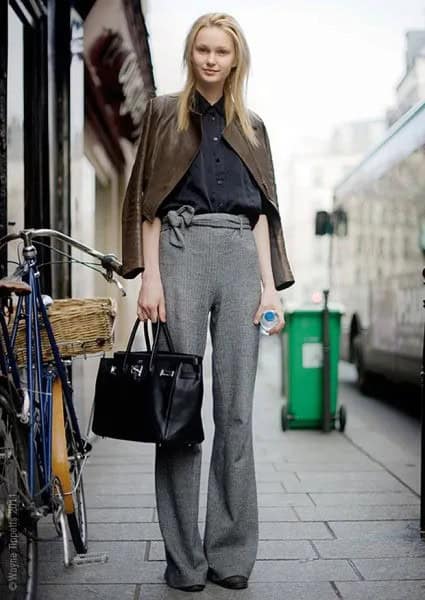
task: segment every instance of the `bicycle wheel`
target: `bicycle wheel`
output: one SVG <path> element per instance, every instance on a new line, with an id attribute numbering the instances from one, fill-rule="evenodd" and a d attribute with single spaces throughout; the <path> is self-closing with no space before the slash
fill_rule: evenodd
<path id="1" fill-rule="evenodd" d="M 31 515 L 25 498 L 28 498 L 24 475 L 27 470 L 26 454 L 27 446 L 25 432 L 20 431 L 21 425 L 16 418 L 13 401 L 5 386 L 0 385 L 0 598 L 7 600 L 33 600 L 36 596 L 38 555 L 37 550 L 37 522 Z"/>
<path id="2" fill-rule="evenodd" d="M 61 381 L 58 376 L 53 383 L 52 398 L 53 402 L 52 423 L 52 465 L 53 473 L 60 480 L 64 501 L 64 507 L 72 540 L 77 553 L 82 554 L 87 553 L 87 518 L 82 473 L 82 462 L 71 422 L 66 409 L 66 405 Z"/>

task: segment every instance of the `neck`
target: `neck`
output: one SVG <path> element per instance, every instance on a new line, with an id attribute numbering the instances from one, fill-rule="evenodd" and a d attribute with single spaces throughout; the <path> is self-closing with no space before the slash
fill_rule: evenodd
<path id="1" fill-rule="evenodd" d="M 222 97 L 223 93 L 223 85 L 221 84 L 213 86 L 210 85 L 206 86 L 199 82 L 194 86 L 210 104 L 214 104 Z"/>

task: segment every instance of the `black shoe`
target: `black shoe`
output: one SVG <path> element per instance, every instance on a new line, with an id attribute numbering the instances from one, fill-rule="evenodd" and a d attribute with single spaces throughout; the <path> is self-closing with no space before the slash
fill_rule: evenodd
<path id="1" fill-rule="evenodd" d="M 209 571 L 207 575 L 207 578 L 214 583 L 223 587 L 231 589 L 244 589 L 248 587 L 248 581 L 247 577 L 240 575 L 235 575 L 227 577 L 221 580 L 217 578 Z"/>
<path id="2" fill-rule="evenodd" d="M 173 588 L 189 592 L 198 592 L 202 591 L 205 587 L 205 585 L 203 584 L 196 584 L 189 586 L 171 586 L 169 583 L 168 585 Z"/>

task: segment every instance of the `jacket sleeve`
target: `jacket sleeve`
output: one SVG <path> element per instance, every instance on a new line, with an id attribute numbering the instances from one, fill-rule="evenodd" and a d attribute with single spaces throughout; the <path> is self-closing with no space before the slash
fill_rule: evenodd
<path id="1" fill-rule="evenodd" d="M 272 188 L 271 192 L 274 198 L 277 210 L 268 215 L 271 255 L 272 267 L 276 290 L 280 291 L 289 287 L 295 283 L 293 272 L 287 256 L 286 247 L 281 220 L 279 214 L 277 189 L 270 143 L 266 127 L 262 121 L 262 130 L 266 154 L 266 160 L 268 172 L 268 179 L 271 183 Z"/>
<path id="2" fill-rule="evenodd" d="M 140 138 L 134 164 L 130 175 L 125 194 L 122 211 L 122 276 L 125 278 L 134 278 L 144 270 L 143 246 L 142 232 L 143 212 L 143 197 L 145 166 L 145 162 L 149 137 L 149 132 L 152 125 L 152 99 L 150 99 L 147 104 L 142 121 Z"/>

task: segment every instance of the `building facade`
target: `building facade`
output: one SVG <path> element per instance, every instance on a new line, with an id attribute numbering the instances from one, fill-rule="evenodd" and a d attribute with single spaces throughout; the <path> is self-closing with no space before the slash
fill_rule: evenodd
<path id="1" fill-rule="evenodd" d="M 406 32 L 406 47 L 405 74 L 399 83 L 396 88 L 396 105 L 387 111 L 387 119 L 388 125 L 392 125 L 404 114 L 411 108 L 425 99 L 425 30 L 415 30 Z"/>
<path id="2" fill-rule="evenodd" d="M 135 154 L 141 120 L 148 100 L 156 94 L 146 25 L 141 0 L 11 0 L 0 4 L 0 236 L 18 229 L 39 227 L 57 229 L 103 252 L 121 253 L 121 207 L 125 187 Z M 130 293 L 123 299 L 117 288 L 109 284 L 97 273 L 78 264 L 60 260 L 47 247 L 39 246 L 38 251 L 43 267 L 41 271 L 43 289 L 54 298 L 70 297 L 114 296 L 118 303 L 117 343 L 123 342 L 136 315 L 135 302 L 138 282 L 125 282 Z M 88 399 L 78 408 L 85 417 L 91 402 L 93 379 L 97 362 L 77 361 L 74 370 L 78 380 L 91 388 L 81 391 L 81 396 Z M 7 262 L 16 259 L 16 248 L 10 248 L 0 256 L 1 277 L 16 265 Z M 80 259 L 84 255 L 73 251 L 73 258 Z M 63 251 L 69 248 L 53 243 Z"/>
<path id="3" fill-rule="evenodd" d="M 333 207 L 333 190 L 337 182 L 343 178 L 363 156 L 384 134 L 385 124 L 383 120 L 374 120 L 342 124 L 334 130 L 328 141 L 316 143 L 313 153 L 307 147 L 304 152 L 300 151 L 289 160 L 287 168 L 288 197 L 285 228 L 288 245 L 291 249 L 291 258 L 296 278 L 296 285 L 285 293 L 285 300 L 298 303 L 310 302 L 315 298 L 320 298 L 321 291 L 329 287 L 330 236 L 315 237 L 315 216 L 317 211 L 331 211 Z"/>

